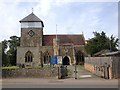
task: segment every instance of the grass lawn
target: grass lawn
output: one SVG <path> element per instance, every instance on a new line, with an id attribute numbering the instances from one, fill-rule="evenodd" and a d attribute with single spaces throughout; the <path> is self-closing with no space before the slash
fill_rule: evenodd
<path id="1" fill-rule="evenodd" d="M 11 69 L 20 68 L 17 66 L 5 66 L 0 68 L 4 69 Z"/>
<path id="2" fill-rule="evenodd" d="M 48 65 L 44 65 L 43 67 L 39 66 L 27 66 L 24 68 L 34 68 L 38 69 L 42 68 L 46 68 L 55 67 L 51 65 L 52 66 Z M 5 67 L 0 67 L 0 69 L 15 69 L 20 67 L 17 66 L 3 66 Z M 83 68 L 85 66 L 83 65 L 76 65 L 78 69 L 79 68 Z"/>
<path id="3" fill-rule="evenodd" d="M 43 68 L 50 68 L 50 65 L 44 65 L 43 67 L 39 66 L 27 66 L 24 68 L 34 68 L 38 69 Z M 5 67 L 0 67 L 0 69 L 14 69 L 19 68 L 21 67 L 15 66 L 3 66 Z M 51 67 L 53 67 L 52 65 Z"/>

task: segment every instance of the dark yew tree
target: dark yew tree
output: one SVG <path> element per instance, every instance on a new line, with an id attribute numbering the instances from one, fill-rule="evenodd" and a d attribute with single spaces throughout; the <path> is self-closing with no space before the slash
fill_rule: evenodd
<path id="1" fill-rule="evenodd" d="M 86 45 L 85 44 L 85 49 L 87 52 L 87 53 L 91 55 L 91 56 L 100 51 L 103 50 L 107 49 L 113 51 L 117 51 L 118 41 L 119 40 L 114 37 L 113 36 L 112 34 L 110 38 L 105 35 L 107 34 L 102 31 L 101 33 L 95 32 L 93 32 L 94 36 L 93 38 L 89 39 Z"/>
<path id="2" fill-rule="evenodd" d="M 112 34 L 111 37 L 109 39 L 110 51 L 117 51 L 118 49 L 116 48 L 120 45 L 118 45 L 119 41 L 118 37 L 117 40 Z"/>
<path id="3" fill-rule="evenodd" d="M 8 59 L 9 60 L 11 65 L 16 65 L 16 60 L 17 50 L 17 46 L 21 45 L 20 44 L 20 37 L 15 36 L 11 36 L 10 39 L 9 41 L 8 39 L 8 42 L 9 50 L 7 51 Z"/>
<path id="4" fill-rule="evenodd" d="M 7 66 L 9 64 L 9 60 L 7 58 L 6 50 L 8 47 L 8 42 L 9 41 L 5 40 L 3 41 L 2 42 L 2 66 Z"/>

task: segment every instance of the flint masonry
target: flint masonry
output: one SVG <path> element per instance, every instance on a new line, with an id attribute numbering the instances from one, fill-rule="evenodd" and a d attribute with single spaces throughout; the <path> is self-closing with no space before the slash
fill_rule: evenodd
<path id="1" fill-rule="evenodd" d="M 84 58 L 85 52 L 84 48 L 85 42 L 84 35 L 82 34 L 67 34 L 49 35 L 44 35 L 43 32 L 44 24 L 42 20 L 40 19 L 32 12 L 32 13 L 27 16 L 21 20 L 20 19 L 21 27 L 21 38 L 20 45 L 21 46 L 17 47 L 17 65 L 21 64 L 33 66 L 37 66 L 47 64 L 51 63 L 50 62 L 50 56 L 56 56 L 54 55 L 62 56 L 62 63 L 60 64 L 67 65 L 71 65 L 77 63 L 75 64 L 80 64 L 84 62 Z"/>

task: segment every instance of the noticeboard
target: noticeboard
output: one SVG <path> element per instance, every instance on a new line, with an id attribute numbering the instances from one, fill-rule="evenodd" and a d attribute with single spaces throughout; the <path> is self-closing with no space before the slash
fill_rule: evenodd
<path id="1" fill-rule="evenodd" d="M 57 56 L 50 56 L 50 64 L 58 64 L 57 60 Z"/>
<path id="2" fill-rule="evenodd" d="M 57 58 L 58 64 L 62 64 L 63 56 L 57 56 Z"/>

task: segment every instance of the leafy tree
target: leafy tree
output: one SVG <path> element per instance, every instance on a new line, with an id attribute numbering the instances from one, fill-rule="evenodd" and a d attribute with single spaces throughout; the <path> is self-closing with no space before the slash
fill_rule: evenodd
<path id="1" fill-rule="evenodd" d="M 110 38 L 105 35 L 107 34 L 102 31 L 101 33 L 95 32 L 93 32 L 94 36 L 95 37 L 91 38 L 85 46 L 85 48 L 88 54 L 92 55 L 91 56 L 96 53 L 102 50 L 107 49 L 112 50 L 110 51 L 115 51 L 118 49 L 116 48 L 118 45 L 118 38 L 117 40 L 114 36 L 113 38 L 113 34 Z"/>
<path id="2" fill-rule="evenodd" d="M 6 64 L 7 66 L 9 62 L 7 58 L 6 50 L 8 47 L 8 42 L 9 41 L 6 40 L 2 41 L 2 65 L 6 66 Z"/>
<path id="3" fill-rule="evenodd" d="M 2 63 L 2 42 L 0 42 L 0 64 L 3 64 Z M 1 66 L 2 65 L 0 65 L 0 66 Z"/>
<path id="4" fill-rule="evenodd" d="M 119 39 L 116 39 L 112 34 L 111 37 L 109 39 L 110 47 L 110 51 L 117 51 L 118 49 L 116 47 L 120 46 L 118 45 Z"/>
<path id="5" fill-rule="evenodd" d="M 9 41 L 8 39 L 9 50 L 7 52 L 8 58 L 10 62 L 11 65 L 16 65 L 16 58 L 17 50 L 17 46 L 21 45 L 20 44 L 20 38 L 16 36 L 11 36 Z"/>

